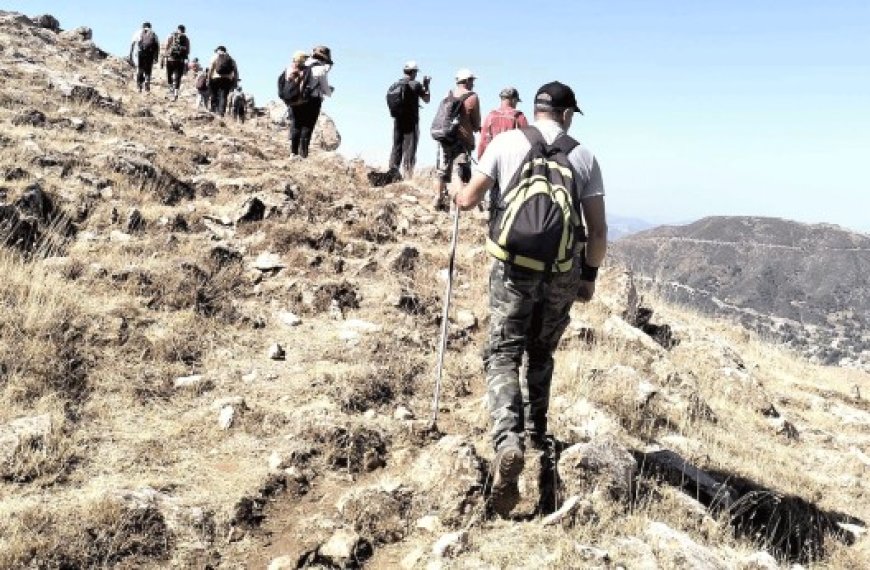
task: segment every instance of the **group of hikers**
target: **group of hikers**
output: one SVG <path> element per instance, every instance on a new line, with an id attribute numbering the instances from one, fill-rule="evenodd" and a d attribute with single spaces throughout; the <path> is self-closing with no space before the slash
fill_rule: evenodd
<path id="1" fill-rule="evenodd" d="M 253 96 L 245 95 L 239 84 L 241 80 L 235 60 L 229 54 L 225 46 L 217 46 L 207 67 L 202 67 L 197 57 L 190 61 L 191 44 L 184 25 L 180 25 L 168 37 L 162 49 L 158 37 L 149 22 L 144 22 L 132 37 L 128 59 L 132 64 L 134 51 L 136 55 L 136 83 L 138 91 L 150 92 L 153 67 L 156 62 L 166 70 L 166 77 L 169 93 L 173 100 L 177 100 L 180 92 L 182 78 L 190 72 L 197 94 L 196 108 L 203 108 L 224 117 L 229 109 L 232 118 L 240 122 L 245 122 L 247 109 L 253 109 Z"/>
<path id="2" fill-rule="evenodd" d="M 475 74 L 465 67 L 456 72 L 455 85 L 440 102 L 429 132 L 439 144 L 437 207 L 445 208 L 452 202 L 454 214 L 480 205 L 489 195 L 489 233 L 485 248 L 493 259 L 489 282 L 490 328 L 484 355 L 488 406 L 493 426 L 492 441 L 496 454 L 492 466 L 493 479 L 488 504 L 498 516 L 508 516 L 520 499 L 518 481 L 524 466 L 527 446 L 538 459 L 539 513 L 551 512 L 557 507 L 556 442 L 548 432 L 548 410 L 554 367 L 553 354 L 569 322 L 570 309 L 575 301 L 588 302 L 594 295 L 598 269 L 605 257 L 607 238 L 603 180 L 594 153 L 567 134 L 577 113 L 582 115 L 572 88 L 556 80 L 542 85 L 535 94 L 533 124 L 516 107 L 521 100 L 517 88 L 507 87 L 499 91 L 500 105 L 481 120 L 480 100 L 474 90 Z M 332 63 L 330 51 L 320 46 L 311 56 L 299 51 L 279 77 L 278 90 L 292 119 L 291 152 L 306 156 L 311 133 L 323 99 L 333 93 L 326 78 Z M 403 76 L 387 89 L 386 103 L 394 120 L 390 169 L 398 178 L 413 176 L 419 135 L 419 106 L 431 102 L 430 76 L 418 81 L 419 65 L 410 60 L 403 66 Z M 476 168 L 471 172 L 476 133 L 480 133 Z"/>
<path id="3" fill-rule="evenodd" d="M 602 176 L 598 163 L 590 149 L 567 134 L 576 115 L 582 114 L 573 89 L 557 80 L 543 84 L 534 95 L 532 124 L 517 107 L 521 97 L 514 86 L 500 90 L 500 105 L 482 120 L 479 96 L 474 90 L 476 77 L 467 67 L 456 71 L 455 84 L 439 103 L 430 131 L 439 148 L 435 206 L 444 210 L 452 204 L 453 216 L 482 204 L 488 195 L 489 226 L 485 249 L 492 258 L 489 282 L 490 327 L 483 357 L 495 455 L 488 504 L 495 514 L 507 517 L 520 499 L 518 480 L 524 468 L 527 447 L 536 459 L 539 487 L 538 512 L 552 512 L 556 506 L 555 440 L 548 430 L 548 411 L 554 367 L 553 354 L 569 322 L 569 313 L 574 301 L 587 302 L 594 296 L 597 274 L 606 252 L 607 233 Z M 278 95 L 287 107 L 291 154 L 306 158 L 323 100 L 334 93 L 327 77 L 333 64 L 330 48 L 320 45 L 307 52 L 298 50 L 278 78 Z M 404 64 L 402 77 L 388 88 L 386 101 L 394 121 L 389 170 L 398 178 L 413 176 L 419 135 L 420 105 L 431 101 L 430 76 L 418 81 L 419 66 L 414 60 Z M 239 82 L 238 69 L 224 47 L 219 45 L 207 69 L 197 70 L 197 89 L 213 111 L 223 115 Z M 176 98 L 190 49 L 183 25 L 179 26 L 164 47 L 167 79 Z M 134 38 L 133 47 L 139 46 L 138 88 L 149 90 L 151 68 L 158 57 L 158 42 L 147 22 Z"/>

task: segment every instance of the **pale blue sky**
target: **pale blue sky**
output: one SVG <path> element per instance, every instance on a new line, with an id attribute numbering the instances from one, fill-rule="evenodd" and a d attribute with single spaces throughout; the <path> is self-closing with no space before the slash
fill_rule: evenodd
<path id="1" fill-rule="evenodd" d="M 547 15 L 538 14 L 531 3 L 482 1 L 464 3 L 377 1 L 206 1 L 28 0 L 6 2 L 3 9 L 56 15 L 66 30 L 83 24 L 93 28 L 95 42 L 114 54 L 126 54 L 133 31 L 145 20 L 151 21 L 162 40 L 179 23 L 186 24 L 195 55 L 205 60 L 222 43 L 238 61 L 245 88 L 253 91 L 259 103 L 275 97 L 275 78 L 294 50 L 324 43 L 332 48 L 336 64 L 330 76 L 337 92 L 323 107 L 336 121 L 343 137 L 342 153 L 379 165 L 386 164 L 391 140 L 391 122 L 383 99 L 387 86 L 400 75 L 404 60 L 417 59 L 423 73 L 433 76 L 433 103 L 422 110 L 419 164 L 433 164 L 436 149 L 426 133 L 438 98 L 448 91 L 457 67 L 469 67 L 479 76 L 476 87 L 485 111 L 497 105 L 499 89 L 514 84 L 525 101 L 519 106 L 530 115 L 532 94 L 540 84 L 558 78 L 574 87 L 586 116 L 577 118 L 571 132 L 595 151 L 602 166 L 610 212 L 660 222 L 690 221 L 706 215 L 769 215 L 809 222 L 828 222 L 870 232 L 870 2 L 838 0 L 826 2 L 746 0 L 711 2 L 604 0 L 553 3 Z"/>

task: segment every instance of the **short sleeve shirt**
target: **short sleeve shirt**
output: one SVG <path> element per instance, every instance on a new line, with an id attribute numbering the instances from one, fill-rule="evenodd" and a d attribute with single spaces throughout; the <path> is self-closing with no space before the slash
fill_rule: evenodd
<path id="1" fill-rule="evenodd" d="M 521 130 L 517 129 L 499 134 L 489 144 L 475 169 L 497 182 L 496 187 L 507 185 L 522 165 L 524 159 L 531 148 L 531 144 Z M 568 156 L 576 184 L 578 195 L 581 200 L 592 197 L 604 195 L 604 188 L 600 169 L 594 154 L 584 144 L 578 144 Z M 533 126 L 539 128 L 547 144 L 552 144 L 564 131 L 559 124 L 551 120 L 535 121 Z"/>

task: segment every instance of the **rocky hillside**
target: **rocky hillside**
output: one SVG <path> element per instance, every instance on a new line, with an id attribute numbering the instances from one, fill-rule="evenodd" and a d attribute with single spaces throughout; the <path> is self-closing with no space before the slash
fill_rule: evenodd
<path id="1" fill-rule="evenodd" d="M 657 290 L 665 297 L 714 314 L 733 316 L 748 328 L 777 341 L 823 364 L 860 367 L 870 371 L 870 238 L 830 225 L 809 225 L 772 218 L 748 217 L 710 217 L 685 226 L 666 226 L 639 233 L 620 241 L 615 248 L 616 258 L 651 281 Z"/>
<path id="2" fill-rule="evenodd" d="M 0 13 L 0 272 L 0 568 L 663 568 L 860 568 L 870 566 L 864 523 L 870 516 L 870 405 L 866 400 L 867 373 L 803 363 L 739 329 L 647 297 L 641 307 L 631 276 L 615 265 L 603 270 L 596 299 L 574 308 L 574 320 L 559 349 L 551 410 L 552 452 L 561 480 L 558 495 L 538 501 L 536 459 L 530 451 L 521 484 L 524 498 L 511 519 L 493 519 L 486 508 L 490 451 L 480 354 L 487 323 L 483 220 L 474 213 L 462 216 L 439 421 L 431 427 L 432 398 L 451 220 L 429 208 L 431 179 L 372 188 L 367 166 L 319 147 L 307 161 L 288 157 L 285 133 L 264 119 L 239 126 L 194 110 L 190 85 L 178 101 L 134 90 L 131 67 L 94 46 L 86 27 L 64 32 L 53 18 Z"/>

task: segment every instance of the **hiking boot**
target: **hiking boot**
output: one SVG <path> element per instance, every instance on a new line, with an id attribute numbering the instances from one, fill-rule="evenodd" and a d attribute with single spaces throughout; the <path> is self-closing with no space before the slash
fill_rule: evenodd
<path id="1" fill-rule="evenodd" d="M 442 191 L 433 201 L 432 207 L 437 211 L 449 211 L 449 195 L 446 191 Z"/>
<path id="2" fill-rule="evenodd" d="M 502 517 L 506 517 L 519 501 L 520 497 L 518 485 L 518 478 L 523 469 L 524 458 L 522 450 L 516 447 L 505 447 L 497 453 L 492 467 L 493 481 L 489 502 L 494 513 Z"/>
<path id="3" fill-rule="evenodd" d="M 538 462 L 538 491 L 539 497 L 535 512 L 540 515 L 546 515 L 554 512 L 558 509 L 560 483 L 557 468 L 558 459 L 555 439 L 549 435 L 540 438 L 529 437 L 533 453 Z"/>
<path id="4" fill-rule="evenodd" d="M 179 94 L 179 90 L 177 89 L 173 89 L 173 101 L 177 101 L 178 99 Z"/>

